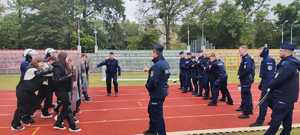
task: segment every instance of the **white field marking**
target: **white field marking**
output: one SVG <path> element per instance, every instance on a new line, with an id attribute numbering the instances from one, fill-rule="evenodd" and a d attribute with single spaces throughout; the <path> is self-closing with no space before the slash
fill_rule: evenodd
<path id="1" fill-rule="evenodd" d="M 241 114 L 239 113 L 233 113 L 229 114 L 223 114 L 207 115 L 194 115 L 178 116 L 168 116 L 164 118 L 166 119 L 176 119 L 191 118 L 208 117 L 214 117 L 231 116 L 237 116 Z M 80 122 L 80 124 L 88 124 L 105 123 L 122 122 L 140 121 L 144 121 L 148 120 L 148 117 L 144 118 L 140 118 L 126 119 L 107 120 L 94 121 L 90 121 Z M 52 126 L 52 124 L 42 124 L 38 125 L 32 125 L 32 127 L 45 127 Z M 10 127 L 0 127 L 0 129 L 5 129 Z M 294 110 L 294 112 L 300 112 L 300 110 Z"/>
<path id="2" fill-rule="evenodd" d="M 227 133 L 244 132 L 251 132 L 264 131 L 268 129 L 270 127 L 268 126 L 263 126 L 259 127 L 248 127 L 232 128 L 216 129 L 199 130 L 185 131 L 173 132 L 169 132 L 166 134 L 171 135 L 179 135 L 196 134 L 222 134 Z M 300 124 L 293 124 L 292 127 L 295 128 L 300 128 Z M 283 126 L 279 127 L 282 128 L 282 127 Z"/>

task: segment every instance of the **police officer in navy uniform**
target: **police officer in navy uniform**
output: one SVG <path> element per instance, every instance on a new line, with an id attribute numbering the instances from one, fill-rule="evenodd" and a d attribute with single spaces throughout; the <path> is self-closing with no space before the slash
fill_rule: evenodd
<path id="1" fill-rule="evenodd" d="M 238 117 L 241 119 L 246 119 L 251 117 L 249 115 L 253 114 L 253 108 L 252 99 L 251 86 L 254 81 L 255 69 L 254 61 L 250 56 L 247 51 L 248 50 L 247 46 L 241 46 L 239 49 L 240 56 L 242 57 L 242 60 L 239 67 L 238 73 L 238 77 L 240 81 L 241 91 L 241 95 L 242 101 L 240 107 L 235 111 L 242 111 L 242 114 Z"/>
<path id="2" fill-rule="evenodd" d="M 209 57 L 210 58 L 211 66 L 212 78 L 213 82 L 212 93 L 212 99 L 210 103 L 207 105 L 212 106 L 216 106 L 218 101 L 219 93 L 220 90 L 223 91 L 225 97 L 225 101 L 226 101 L 228 105 L 233 105 L 233 101 L 229 92 L 227 88 L 227 75 L 225 67 L 224 62 L 219 59 L 217 59 L 215 53 L 211 53 Z"/>
<path id="3" fill-rule="evenodd" d="M 185 75 L 184 77 L 185 72 L 186 72 L 184 68 L 185 60 L 184 52 L 182 50 L 179 54 L 180 58 L 179 65 L 179 76 L 180 86 L 180 90 L 183 90 L 184 88 L 184 79 Z"/>
<path id="4" fill-rule="evenodd" d="M 198 58 L 199 74 L 199 90 L 200 96 L 203 96 L 203 99 L 207 100 L 208 98 L 209 100 L 209 87 L 208 72 L 209 66 L 208 68 L 209 58 L 205 57 L 205 55 L 203 51 L 201 49 L 198 53 Z M 204 96 L 203 93 L 203 88 L 204 90 Z"/>
<path id="5" fill-rule="evenodd" d="M 186 93 L 190 91 L 192 91 L 191 74 L 191 67 L 192 63 L 191 58 L 191 53 L 187 52 L 189 53 L 186 53 L 186 57 L 185 58 L 183 67 L 184 71 L 184 86 L 183 86 L 184 88 L 182 92 L 182 93 Z"/>
<path id="6" fill-rule="evenodd" d="M 191 66 L 191 70 L 190 68 L 191 72 L 192 81 L 194 89 L 194 90 L 192 94 L 194 96 L 202 96 L 202 93 L 199 93 L 199 81 L 200 73 L 200 69 L 197 58 L 195 57 L 197 56 L 192 56 L 191 59 L 192 57 Z"/>
<path id="7" fill-rule="evenodd" d="M 268 85 L 274 76 L 275 74 L 276 68 L 276 64 L 275 59 L 269 56 L 269 50 L 267 46 L 260 48 L 260 56 L 262 59 L 260 67 L 260 75 L 261 81 L 259 86 L 259 90 L 261 90 L 261 100 L 266 94 Z M 260 109 L 259 114 L 257 118 L 255 123 L 251 124 L 250 127 L 261 126 L 263 125 L 267 111 L 268 107 L 268 102 L 266 101 L 261 104 L 260 105 Z"/>
<path id="8" fill-rule="evenodd" d="M 97 65 L 97 69 L 98 68 L 105 65 L 106 67 L 106 82 L 107 92 L 107 96 L 111 96 L 111 91 L 112 85 L 111 87 L 111 82 L 113 79 L 114 88 L 115 92 L 115 96 L 118 96 L 118 85 L 117 76 L 120 76 L 121 74 L 121 69 L 118 63 L 118 61 L 115 57 L 113 52 L 110 52 L 109 54 L 109 58 L 102 62 Z"/>
<path id="9" fill-rule="evenodd" d="M 156 44 L 153 48 L 153 54 L 152 52 L 153 59 L 153 63 L 154 63 L 150 69 L 145 68 L 145 71 L 148 71 L 148 79 L 146 85 L 150 98 L 149 104 L 148 107 L 149 118 L 150 120 L 149 125 L 149 129 L 143 133 L 146 135 L 166 135 L 165 123 L 164 121 L 163 106 L 166 96 L 168 96 L 168 81 L 170 74 L 170 67 L 168 63 L 163 56 L 163 46 Z"/>
<path id="10" fill-rule="evenodd" d="M 25 74 L 25 73 L 27 70 L 32 60 L 32 53 L 36 51 L 32 49 L 26 49 L 25 51 L 24 49 L 24 53 L 23 57 L 24 55 L 24 60 L 22 62 L 20 66 L 20 70 L 21 74 L 20 76 L 20 80 L 22 80 Z"/>
<path id="11" fill-rule="evenodd" d="M 281 47 L 280 52 L 281 61 L 277 66 L 277 70 L 275 76 L 271 82 L 269 83 L 268 87 L 270 91 L 271 106 L 273 111 L 271 117 L 272 117 L 269 129 L 268 129 L 264 135 L 275 135 L 279 128 L 282 123 L 283 129 L 281 135 L 291 135 L 292 125 L 294 105 L 296 101 L 297 103 L 299 92 L 299 77 L 300 61 L 293 56 L 293 52 L 295 48 L 292 44 L 288 43 L 284 43 Z"/>

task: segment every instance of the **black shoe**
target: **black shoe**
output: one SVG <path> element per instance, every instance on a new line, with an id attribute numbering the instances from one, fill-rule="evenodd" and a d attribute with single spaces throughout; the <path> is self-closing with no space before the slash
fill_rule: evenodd
<path id="1" fill-rule="evenodd" d="M 241 112 L 242 110 L 242 108 L 240 108 L 236 109 L 237 112 Z"/>
<path id="2" fill-rule="evenodd" d="M 158 134 L 154 132 L 149 130 L 147 130 L 142 133 L 145 135 L 156 135 Z"/>
<path id="3" fill-rule="evenodd" d="M 249 127 L 254 127 L 263 126 L 263 124 L 261 123 L 255 123 L 257 122 L 250 124 Z"/>
<path id="4" fill-rule="evenodd" d="M 210 102 L 208 105 L 209 106 L 217 106 L 217 104 L 215 103 Z"/>
<path id="5" fill-rule="evenodd" d="M 234 105 L 232 101 L 230 102 L 226 102 L 227 105 Z"/>
<path id="6" fill-rule="evenodd" d="M 65 130 L 66 129 L 62 123 L 55 123 L 53 127 L 54 129 L 61 130 Z"/>
<path id="7" fill-rule="evenodd" d="M 74 127 L 70 127 L 69 130 L 71 132 L 80 132 L 81 130 L 79 127 L 75 126 Z"/>
<path id="8" fill-rule="evenodd" d="M 226 99 L 225 98 L 223 98 L 218 101 L 225 102 L 226 102 Z"/>
<path id="9" fill-rule="evenodd" d="M 245 114 L 243 114 L 238 117 L 238 118 L 242 119 L 246 119 L 250 118 L 250 116 Z"/>
<path id="10" fill-rule="evenodd" d="M 203 100 L 208 100 L 210 98 L 208 97 L 204 97 Z"/>
<path id="11" fill-rule="evenodd" d="M 25 129 L 25 127 L 21 125 L 20 126 L 16 126 L 15 128 L 15 126 L 11 126 L 11 130 L 14 131 L 21 131 Z"/>

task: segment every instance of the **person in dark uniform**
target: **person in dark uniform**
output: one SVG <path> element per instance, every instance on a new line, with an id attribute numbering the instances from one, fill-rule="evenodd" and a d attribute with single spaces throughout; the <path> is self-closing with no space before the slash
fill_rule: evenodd
<path id="1" fill-rule="evenodd" d="M 170 74 L 170 67 L 168 63 L 163 56 L 163 46 L 156 44 L 158 45 L 154 45 L 153 52 L 152 57 L 153 55 L 153 66 L 149 69 L 146 68 L 145 71 L 148 71 L 148 79 L 146 85 L 150 98 L 149 104 L 148 107 L 149 118 L 150 120 L 149 125 L 149 129 L 143 133 L 145 134 L 143 135 L 166 135 L 165 123 L 164 121 L 163 106 L 166 96 L 168 96 L 168 81 Z"/>
<path id="2" fill-rule="evenodd" d="M 45 79 L 44 75 L 48 74 L 52 72 L 52 68 L 50 67 L 46 69 L 44 69 L 44 65 L 42 59 L 36 58 L 34 58 L 31 62 L 23 76 L 22 79 L 18 85 L 16 89 L 17 103 L 17 108 L 14 114 L 13 121 L 12 119 L 11 126 L 11 130 L 16 131 L 20 131 L 25 129 L 25 128 L 21 123 L 21 122 L 26 125 L 30 125 L 31 124 L 23 120 L 23 117 L 27 116 L 32 114 L 32 113 L 35 109 L 36 104 L 38 103 L 38 99 L 35 93 L 38 88 L 42 85 L 42 83 Z"/>
<path id="3" fill-rule="evenodd" d="M 20 80 L 22 80 L 23 76 L 24 78 L 25 73 L 29 66 L 32 60 L 32 56 L 31 56 L 33 52 L 34 54 L 35 50 L 31 49 L 26 49 L 24 52 L 24 62 L 23 60 L 20 66 L 20 70 L 21 74 L 20 76 Z"/>
<path id="4" fill-rule="evenodd" d="M 184 66 L 185 62 L 185 56 L 183 55 L 185 55 L 183 51 L 182 50 L 179 54 L 180 59 L 179 64 L 179 74 L 180 88 L 178 89 L 183 90 L 184 88 L 184 78 L 185 74 L 184 76 L 185 72 Z"/>
<path id="5" fill-rule="evenodd" d="M 193 93 L 191 94 L 194 96 L 200 96 L 199 89 L 199 83 L 200 71 L 198 62 L 196 57 L 194 56 L 192 56 L 191 59 L 192 60 L 191 63 L 191 76 L 194 89 Z M 202 97 L 202 92 L 201 95 Z"/>
<path id="6" fill-rule="evenodd" d="M 254 81 L 255 69 L 255 65 L 254 61 L 250 56 L 247 51 L 248 50 L 247 46 L 241 46 L 239 49 L 240 56 L 242 57 L 242 60 L 239 67 L 238 73 L 238 77 L 240 81 L 241 91 L 241 99 L 242 99 L 240 107 L 235 111 L 242 111 L 242 114 L 238 117 L 241 119 L 246 119 L 251 117 L 249 115 L 253 114 L 253 108 L 252 99 L 251 86 Z"/>
<path id="7" fill-rule="evenodd" d="M 192 82 L 191 82 L 192 80 L 191 71 L 192 59 L 191 61 L 192 54 L 188 52 L 186 55 L 184 67 L 186 72 L 185 71 L 184 88 L 183 93 L 192 92 L 193 90 Z"/>
<path id="8" fill-rule="evenodd" d="M 212 106 L 216 106 L 217 104 L 219 93 L 220 90 L 223 91 L 224 95 L 228 105 L 233 105 L 233 101 L 230 94 L 228 89 L 227 88 L 227 75 L 225 67 L 224 62 L 219 59 L 217 59 L 215 53 L 211 53 L 209 57 L 210 58 L 211 66 L 210 71 L 211 69 L 213 83 L 212 92 L 212 99 L 210 103 L 207 105 Z"/>
<path id="9" fill-rule="evenodd" d="M 208 98 L 209 100 L 209 90 L 208 69 L 209 58 L 206 58 L 205 55 L 201 49 L 198 53 L 198 58 L 199 74 L 199 96 L 203 96 L 203 99 L 207 100 Z M 204 96 L 203 93 L 203 88 L 204 90 Z"/>
<path id="10" fill-rule="evenodd" d="M 212 94 L 213 94 L 214 76 L 215 73 L 211 70 L 212 64 L 212 62 L 210 60 L 209 55 L 207 59 L 208 59 L 208 80 L 209 88 Z M 222 98 L 220 100 L 221 102 L 225 102 L 226 101 L 226 97 L 224 91 L 221 90 Z M 211 99 L 213 98 L 212 96 Z"/>
<path id="11" fill-rule="evenodd" d="M 275 59 L 269 56 L 269 49 L 266 47 L 262 47 L 260 50 L 260 56 L 262 59 L 260 67 L 260 75 L 261 81 L 259 86 L 259 90 L 261 90 L 261 100 L 266 94 L 268 85 L 274 76 L 275 74 L 276 68 L 276 64 Z M 268 102 L 264 102 L 259 106 L 260 108 L 259 114 L 258 116 L 255 123 L 251 124 L 250 127 L 261 126 L 263 125 L 267 111 L 268 107 Z"/>
<path id="12" fill-rule="evenodd" d="M 43 102 L 44 102 L 43 106 L 41 110 L 42 111 L 41 116 L 41 118 L 45 119 L 50 118 L 52 118 L 52 114 L 49 113 L 49 108 L 53 107 L 52 101 L 54 89 L 55 89 L 53 78 L 53 75 L 49 75 L 48 77 L 47 75 L 47 80 L 43 82 L 43 83 L 38 93 L 39 101 L 39 105 Z M 51 48 L 47 48 L 45 51 L 45 62 L 46 62 L 51 65 L 53 63 L 56 61 L 56 52 L 55 50 Z"/>
<path id="13" fill-rule="evenodd" d="M 111 89 L 112 87 L 111 84 L 112 79 L 113 81 L 115 93 L 115 96 L 118 96 L 118 82 L 117 80 L 118 76 L 121 76 L 121 69 L 118 63 L 118 61 L 115 57 L 113 52 L 110 52 L 109 54 L 109 58 L 98 64 L 97 67 L 98 68 L 105 65 L 106 67 L 106 82 L 107 92 L 107 96 L 111 96 Z"/>
<path id="14" fill-rule="evenodd" d="M 277 66 L 277 70 L 273 80 L 269 83 L 268 87 L 270 91 L 270 95 L 269 97 L 271 100 L 270 104 L 272 108 L 272 112 L 270 126 L 264 135 L 275 135 L 279 128 L 282 123 L 284 129 L 281 131 L 281 135 L 291 135 L 292 125 L 294 105 L 297 102 L 299 93 L 299 77 L 300 61 L 293 56 L 293 52 L 295 48 L 292 44 L 288 43 L 284 43 L 281 47 L 280 52 L 281 61 Z"/>
<path id="15" fill-rule="evenodd" d="M 76 125 L 73 113 L 71 109 L 71 104 L 69 92 L 70 93 L 72 89 L 72 78 L 75 73 L 72 72 L 71 65 L 70 61 L 68 61 L 68 54 L 64 52 L 62 52 L 58 54 L 57 58 L 58 60 L 52 64 L 54 68 L 53 69 L 53 78 L 55 86 L 59 86 L 60 87 L 56 87 L 55 92 L 58 99 L 61 102 L 62 108 L 53 127 L 55 129 L 61 130 L 65 130 L 66 129 L 63 124 L 64 119 L 66 119 L 69 125 L 69 131 L 72 132 L 79 132 L 82 130 Z"/>

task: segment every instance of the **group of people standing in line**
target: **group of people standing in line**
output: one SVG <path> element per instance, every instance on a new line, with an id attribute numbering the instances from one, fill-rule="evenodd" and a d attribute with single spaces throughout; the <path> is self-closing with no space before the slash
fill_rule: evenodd
<path id="1" fill-rule="evenodd" d="M 249 125 L 251 127 L 262 126 L 264 123 L 268 108 L 272 108 L 272 120 L 267 124 L 271 125 L 264 135 L 275 135 L 278 130 L 280 125 L 282 124 L 284 128 L 281 133 L 281 135 L 290 135 L 292 128 L 292 124 L 294 104 L 298 100 L 299 90 L 299 77 L 300 61 L 292 55 L 296 46 L 286 42 L 280 46 L 280 55 L 281 61 L 276 65 L 275 59 L 270 56 L 268 47 L 266 46 L 259 48 L 259 55 L 262 59 L 259 71 L 259 76 L 261 80 L 257 88 L 261 91 L 261 97 L 258 106 L 260 107 L 258 116 L 255 122 Z M 231 97 L 230 92 L 227 87 L 227 81 L 228 77 L 226 71 L 224 63 L 221 59 L 217 59 L 215 52 L 206 53 L 201 50 L 193 55 L 190 53 L 179 52 L 180 60 L 179 64 L 180 70 L 180 89 L 183 93 L 192 92 L 193 96 L 203 97 L 204 100 L 210 100 L 207 106 L 217 106 L 220 91 L 223 97 L 219 101 L 225 102 L 229 105 L 233 105 L 233 101 Z M 253 58 L 249 55 L 247 46 L 242 45 L 239 49 L 239 53 L 241 58 L 241 62 L 238 69 L 239 88 L 241 93 L 241 101 L 240 106 L 235 110 L 242 113 L 238 118 L 243 119 L 248 119 L 253 113 L 253 102 L 251 89 L 255 79 L 255 63 Z"/>

